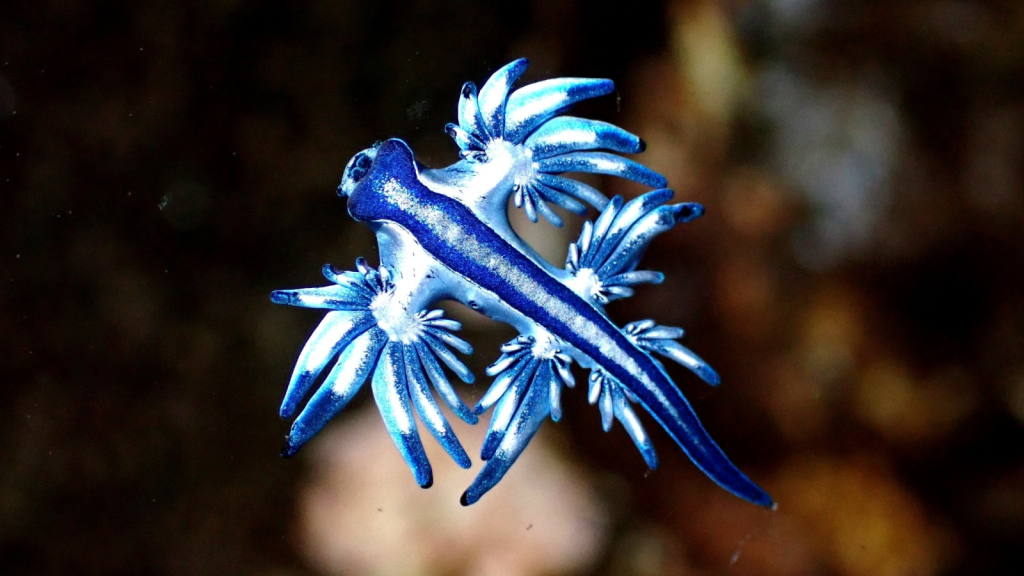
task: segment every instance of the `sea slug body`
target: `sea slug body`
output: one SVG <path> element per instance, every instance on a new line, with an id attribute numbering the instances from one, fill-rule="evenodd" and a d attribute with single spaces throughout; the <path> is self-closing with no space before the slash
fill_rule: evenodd
<path id="1" fill-rule="evenodd" d="M 355 272 L 324 268 L 329 286 L 273 292 L 272 302 L 329 310 L 300 353 L 281 408 L 281 416 L 291 418 L 315 384 L 320 383 L 294 422 L 283 453 L 293 455 L 353 398 L 367 380 L 389 433 L 420 486 L 429 487 L 434 479 L 417 430 L 414 413 L 460 467 L 472 464 L 435 401 L 434 393 L 461 419 L 473 425 L 486 410 L 494 409 L 481 452 L 484 466 L 461 499 L 468 506 L 494 487 L 514 463 L 545 419 L 560 419 L 563 388 L 574 388 L 573 363 L 588 371 L 587 399 L 599 407 L 605 432 L 618 419 L 651 469 L 659 464 L 654 448 L 633 406 L 640 406 L 655 419 L 703 472 L 725 489 L 758 505 L 772 506 L 772 498 L 733 465 L 708 434 L 655 355 L 678 362 L 712 386 L 720 377 L 702 359 L 678 342 L 684 331 L 645 320 L 617 327 L 604 312 L 607 303 L 631 296 L 637 284 L 662 282 L 662 273 L 635 269 L 654 236 L 703 215 L 703 207 L 693 203 L 667 204 L 672 194 L 662 176 L 621 155 L 643 152 L 641 139 L 609 123 L 559 115 L 576 102 L 612 92 L 611 80 L 558 77 L 511 89 L 528 64 L 523 58 L 498 69 L 479 90 L 471 82 L 463 86 L 457 110 L 458 123 L 445 127 L 460 149 L 461 161 L 442 169 L 421 168 L 407 143 L 393 138 L 356 154 L 348 164 L 337 192 L 348 199 L 349 215 L 368 224 L 377 236 L 381 265 L 375 269 L 359 258 Z M 472 347 L 454 334 L 461 326 L 429 306 L 449 298 L 516 328 L 521 335 L 501 347 L 501 356 L 486 372 L 494 381 L 475 407 L 468 408 L 453 389 L 444 367 L 468 384 L 475 378 L 454 353 L 471 354 Z M 510 228 L 508 217 L 509 200 L 534 223 L 540 216 L 559 227 L 563 221 L 551 205 L 585 216 L 588 204 L 601 212 L 569 247 L 564 269 L 545 262 Z M 570 171 L 623 177 L 656 189 L 630 201 L 606 197 L 592 187 L 561 175 Z"/>

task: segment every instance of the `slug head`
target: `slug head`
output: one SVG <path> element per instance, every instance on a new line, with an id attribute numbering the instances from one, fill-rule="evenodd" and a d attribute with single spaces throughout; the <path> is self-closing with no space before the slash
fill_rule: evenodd
<path id="1" fill-rule="evenodd" d="M 358 183 L 367 175 L 376 156 L 380 144 L 378 141 L 373 147 L 363 150 L 352 157 L 347 164 L 344 170 L 342 180 L 337 189 L 337 194 L 342 197 L 350 196 L 355 189 Z"/>
<path id="2" fill-rule="evenodd" d="M 405 142 L 399 139 L 389 139 L 357 154 L 350 160 L 345 170 L 338 194 L 348 198 L 348 212 L 355 220 L 367 222 L 380 221 L 400 221 L 409 216 L 409 207 L 422 203 L 424 193 L 430 193 L 419 181 L 417 165 L 411 149 Z"/>

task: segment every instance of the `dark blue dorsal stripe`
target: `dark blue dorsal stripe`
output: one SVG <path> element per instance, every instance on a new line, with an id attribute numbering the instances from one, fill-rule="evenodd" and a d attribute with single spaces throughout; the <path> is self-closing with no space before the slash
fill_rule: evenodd
<path id="1" fill-rule="evenodd" d="M 365 206 L 357 193 L 350 200 L 350 212 L 359 219 L 389 220 L 407 229 L 423 247 L 443 264 L 472 282 L 494 293 L 512 307 L 596 360 L 620 380 L 626 381 L 634 377 L 622 371 L 601 349 L 598 343 L 581 337 L 571 325 L 574 317 L 580 317 L 599 327 L 606 344 L 612 344 L 623 349 L 645 370 L 659 372 L 647 355 L 637 349 L 617 328 L 592 306 L 546 272 L 532 260 L 502 238 L 458 201 L 430 190 L 419 181 L 413 168 L 411 151 L 400 141 L 390 140 L 381 145 L 367 183 L 376 190 L 368 200 L 373 206 Z M 522 285 L 532 285 L 542 294 L 524 293 Z M 353 199 L 360 202 L 353 208 Z"/>
<path id="2" fill-rule="evenodd" d="M 432 256 L 458 274 L 496 295 L 516 310 L 588 355 L 632 392 L 671 435 L 697 466 L 723 487 L 755 503 L 771 505 L 771 498 L 734 466 L 711 438 L 684 397 L 648 355 L 635 346 L 597 310 L 551 276 L 481 221 L 464 205 L 453 199 L 429 190 L 417 177 L 413 155 L 407 144 L 399 140 L 389 140 L 380 146 L 370 171 L 349 197 L 349 212 L 355 219 L 367 221 L 391 221 L 407 229 Z M 619 350 L 636 364 L 639 373 L 633 373 L 609 355 Z M 597 328 L 589 333 L 580 334 L 581 324 Z"/>

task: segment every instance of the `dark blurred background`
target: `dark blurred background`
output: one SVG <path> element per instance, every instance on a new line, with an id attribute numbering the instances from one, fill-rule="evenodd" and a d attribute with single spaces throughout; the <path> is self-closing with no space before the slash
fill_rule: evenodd
<path id="1" fill-rule="evenodd" d="M 1014 573 L 1024 561 L 1024 6 L 1016 1 L 679 0 L 600 7 L 586 2 L 253 2 L 218 0 L 205 2 L 4 2 L 0 14 L 0 568 L 3 574 L 832 574 L 862 576 Z M 508 478 L 474 508 L 456 502 L 469 477 L 440 476 L 431 491 L 418 491 L 390 445 L 366 392 L 295 460 L 276 455 L 289 424 L 275 415 L 295 357 L 319 314 L 269 304 L 270 289 L 318 284 L 323 262 L 349 267 L 357 255 L 377 260 L 372 234 L 350 220 L 334 191 L 347 158 L 379 138 L 405 137 L 427 165 L 440 166 L 457 158 L 441 127 L 454 119 L 458 88 L 520 55 L 532 59 L 526 82 L 557 75 L 612 77 L 619 92 L 576 112 L 621 124 L 648 140 L 644 162 L 666 175 L 680 198 L 704 202 L 709 215 L 658 238 L 645 262 L 669 278 L 609 310 L 621 322 L 650 317 L 688 329 L 687 344 L 717 367 L 725 384 L 712 392 L 683 370 L 671 371 L 725 451 L 780 502 L 776 513 L 758 509 L 713 486 L 649 420 L 663 466 L 649 474 L 620 427 L 606 435 L 580 389 L 568 395 L 563 423 L 546 427 Z M 478 374 L 510 332 L 462 314 Z M 579 223 L 555 234 L 544 222 L 525 229 L 542 252 L 560 260 Z M 593 182 L 610 194 L 636 195 L 640 190 L 608 178 Z M 463 389 L 469 402 L 480 397 L 481 384 Z M 479 439 L 467 431 L 467 450 L 479 451 Z"/>

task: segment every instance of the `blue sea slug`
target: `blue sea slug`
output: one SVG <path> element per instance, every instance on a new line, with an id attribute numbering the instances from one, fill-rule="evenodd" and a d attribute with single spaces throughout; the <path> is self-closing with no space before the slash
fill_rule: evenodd
<path id="1" fill-rule="evenodd" d="M 438 406 L 435 394 L 460 418 L 473 425 L 486 410 L 494 408 L 481 452 L 485 464 L 461 500 L 471 505 L 500 481 L 545 419 L 560 420 L 562 388 L 574 388 L 573 363 L 588 371 L 588 400 L 599 407 L 605 431 L 618 419 L 652 469 L 659 465 L 654 448 L 633 407 L 638 404 L 659 423 L 703 472 L 728 491 L 759 505 L 772 506 L 772 498 L 733 465 L 702 426 L 691 407 L 654 355 L 677 361 L 712 386 L 720 381 L 712 368 L 678 341 L 684 331 L 645 320 L 619 328 L 603 310 L 610 301 L 631 296 L 637 284 L 662 282 L 662 273 L 636 269 L 642 253 L 656 235 L 702 215 L 703 207 L 693 203 L 667 204 L 672 194 L 662 176 L 620 155 L 643 152 L 644 143 L 636 136 L 608 123 L 560 115 L 576 102 L 610 93 L 614 83 L 601 79 L 557 78 L 511 89 L 528 64 L 522 58 L 500 68 L 478 91 L 473 83 L 464 84 L 458 106 L 458 122 L 445 127 L 460 149 L 461 161 L 442 169 L 421 168 L 407 143 L 393 138 L 356 154 L 346 166 L 338 194 L 347 198 L 349 214 L 376 232 L 381 264 L 375 269 L 359 258 L 353 272 L 324 267 L 329 286 L 273 292 L 275 303 L 329 310 L 300 353 L 281 408 L 282 417 L 291 418 L 314 385 L 320 383 L 293 423 L 284 453 L 291 456 L 339 412 L 368 380 L 387 429 L 420 486 L 432 485 L 432 473 L 417 430 L 413 412 L 454 460 L 467 469 L 472 463 Z M 469 408 L 455 392 L 444 367 L 469 384 L 475 377 L 453 353 L 471 354 L 472 347 L 454 334 L 461 326 L 430 305 L 449 298 L 517 329 L 521 335 L 502 346 L 500 358 L 486 370 L 494 381 L 475 407 Z M 593 222 L 585 222 L 579 239 L 570 245 L 564 269 L 552 266 L 532 250 L 508 225 L 509 198 L 534 223 L 540 215 L 557 227 L 563 222 L 551 205 L 585 216 L 588 204 L 601 212 Z M 626 203 L 619 196 L 609 200 L 592 186 L 561 176 L 568 171 L 608 174 L 636 181 L 656 189 Z"/>

